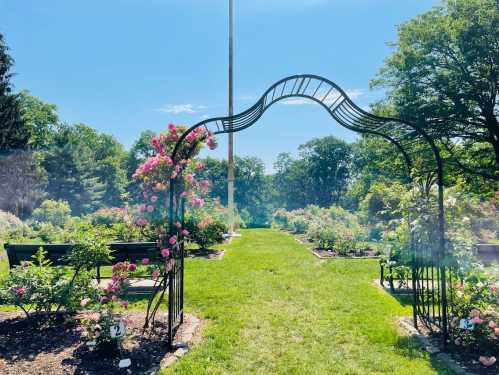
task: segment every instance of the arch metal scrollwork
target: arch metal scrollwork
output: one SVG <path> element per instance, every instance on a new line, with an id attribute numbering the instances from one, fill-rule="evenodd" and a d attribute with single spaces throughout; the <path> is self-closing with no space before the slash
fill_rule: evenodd
<path id="1" fill-rule="evenodd" d="M 180 146 L 188 134 L 197 128 L 203 127 L 208 134 L 219 134 L 239 132 L 255 124 L 272 105 L 280 101 L 293 98 L 303 98 L 308 99 L 320 105 L 342 126 L 354 132 L 378 136 L 393 144 L 403 156 L 408 170 L 408 174 L 412 180 L 427 174 L 435 174 L 438 188 L 438 248 L 436 252 L 432 250 L 420 252 L 413 250 L 412 269 L 412 279 L 414 318 L 415 324 L 419 321 L 430 327 L 435 327 L 443 333 L 444 341 L 447 337 L 447 302 L 446 289 L 447 275 L 443 261 L 445 254 L 445 227 L 443 197 L 443 164 L 438 148 L 432 138 L 423 128 L 400 119 L 379 116 L 366 112 L 355 104 L 343 89 L 333 82 L 321 76 L 309 74 L 300 74 L 287 77 L 270 86 L 255 104 L 246 110 L 231 117 L 216 117 L 204 120 L 189 128 L 178 140 L 171 157 L 175 164 Z M 183 248 L 178 255 L 182 267 L 174 269 L 170 276 L 169 306 L 175 311 L 175 316 L 170 317 L 170 343 L 183 315 Z M 170 204 L 169 227 L 173 236 L 175 213 L 183 210 L 174 209 L 175 201 L 175 180 L 170 181 Z M 419 171 L 420 175 L 415 175 L 412 167 L 417 155 L 419 159 L 426 158 L 424 165 L 433 165 L 430 171 Z M 437 269 L 437 283 L 427 277 L 430 267 L 432 272 Z M 177 284 L 181 290 L 181 294 L 174 288 Z M 429 265 L 428 259 L 432 260 Z"/>

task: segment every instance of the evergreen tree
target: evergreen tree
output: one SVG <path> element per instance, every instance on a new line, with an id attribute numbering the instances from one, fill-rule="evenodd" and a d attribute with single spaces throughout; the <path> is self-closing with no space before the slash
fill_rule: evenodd
<path id="1" fill-rule="evenodd" d="M 10 82 L 12 75 L 11 69 L 13 65 L 13 60 L 8 53 L 8 48 L 5 43 L 3 35 L 0 33 L 0 152 L 15 149 L 20 149 L 25 147 L 29 139 L 29 132 L 22 119 L 20 105 L 18 96 L 13 94 L 11 82 Z"/>

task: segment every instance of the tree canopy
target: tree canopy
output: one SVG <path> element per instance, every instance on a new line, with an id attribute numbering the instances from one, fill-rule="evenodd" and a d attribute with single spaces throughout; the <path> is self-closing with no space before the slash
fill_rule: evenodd
<path id="1" fill-rule="evenodd" d="M 499 3 L 495 0 L 452 0 L 399 26 L 398 41 L 392 44 L 395 49 L 394 53 L 386 60 L 376 79 L 372 81 L 372 87 L 383 86 L 388 88 L 388 102 L 402 118 L 426 127 L 429 133 L 441 141 L 444 147 L 451 151 L 462 168 L 499 179 L 499 127 L 498 118 L 499 46 Z M 468 150 L 466 159 L 459 157 L 464 149 Z"/>

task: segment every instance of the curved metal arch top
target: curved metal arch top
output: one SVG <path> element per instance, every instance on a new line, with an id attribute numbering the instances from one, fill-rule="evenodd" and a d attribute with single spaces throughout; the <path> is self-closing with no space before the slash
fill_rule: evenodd
<path id="1" fill-rule="evenodd" d="M 410 171 L 412 164 L 411 151 L 414 145 L 423 139 L 431 149 L 432 161 L 436 148 L 430 137 L 419 127 L 399 119 L 377 116 L 363 110 L 352 101 L 344 90 L 332 81 L 318 75 L 306 74 L 300 74 L 287 77 L 270 86 L 255 104 L 246 110 L 231 117 L 216 117 L 204 120 L 189 128 L 178 141 L 171 158 L 175 161 L 179 147 L 187 135 L 193 130 L 200 127 L 213 134 L 234 133 L 245 129 L 255 124 L 262 116 L 267 109 L 279 101 L 291 98 L 305 98 L 317 103 L 323 107 L 339 124 L 348 129 L 358 133 L 365 133 L 380 136 L 394 145 L 404 157 L 407 166 Z"/>
<path id="2" fill-rule="evenodd" d="M 446 269 L 443 260 L 445 253 L 445 221 L 443 199 L 443 162 L 434 140 L 422 127 L 400 119 L 377 116 L 367 112 L 357 106 L 337 84 L 320 76 L 309 74 L 301 74 L 287 77 L 270 86 L 255 104 L 243 112 L 230 117 L 217 117 L 204 120 L 196 124 L 183 133 L 177 142 L 171 156 L 174 163 L 177 164 L 181 146 L 188 134 L 197 128 L 203 127 L 210 134 L 235 133 L 254 125 L 269 107 L 282 100 L 295 97 L 309 99 L 319 104 L 342 126 L 355 132 L 379 136 L 393 144 L 404 157 L 410 177 L 423 176 L 432 180 L 436 177 L 438 188 L 438 252 L 432 255 L 437 263 L 429 267 L 420 261 L 417 254 L 413 251 L 412 271 L 413 307 L 415 325 L 419 317 L 426 322 L 436 322 L 444 334 L 444 342 L 447 335 L 447 324 Z M 430 319 L 428 299 L 428 277 L 420 279 L 419 275 L 425 270 L 433 274 L 434 266 L 438 267 L 437 301 L 443 306 L 438 308 L 437 319 L 434 310 Z M 175 191 L 175 177 L 170 180 L 169 235 L 175 235 L 174 219 Z M 417 174 L 411 169 L 416 160 L 423 165 L 430 166 L 430 171 L 417 168 Z M 426 280 L 426 288 L 419 284 Z M 189 152 L 193 151 L 193 146 Z"/>

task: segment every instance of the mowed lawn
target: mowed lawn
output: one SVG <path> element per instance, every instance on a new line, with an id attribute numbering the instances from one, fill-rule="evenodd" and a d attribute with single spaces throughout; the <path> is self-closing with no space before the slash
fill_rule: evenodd
<path id="1" fill-rule="evenodd" d="M 242 230 L 242 237 L 223 247 L 229 250 L 222 261 L 186 260 L 185 310 L 206 319 L 202 341 L 198 344 L 172 368 L 163 370 L 162 374 L 359 374 L 452 374 L 442 364 L 435 362 L 411 341 L 399 335 L 394 321 L 397 316 L 411 314 L 410 306 L 404 306 L 375 287 L 371 282 L 377 277 L 378 265 L 377 260 L 338 260 L 322 261 L 316 258 L 288 234 L 268 229 Z"/>

